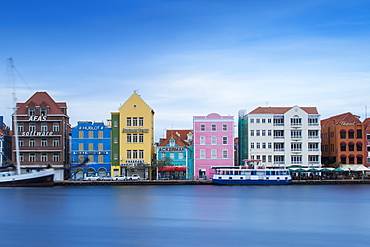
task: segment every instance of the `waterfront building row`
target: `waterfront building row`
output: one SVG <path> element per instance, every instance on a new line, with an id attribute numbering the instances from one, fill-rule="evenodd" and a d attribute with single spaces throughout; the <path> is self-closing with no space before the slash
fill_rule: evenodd
<path id="1" fill-rule="evenodd" d="M 321 120 L 320 115 L 315 107 L 258 107 L 250 112 L 240 111 L 238 119 L 238 137 L 234 138 L 234 116 L 222 116 L 216 113 L 212 113 L 205 116 L 194 116 L 192 129 L 184 130 L 167 130 L 165 137 L 154 143 L 154 111 L 135 91 L 127 101 L 115 112 L 111 112 L 111 119 L 106 123 L 101 122 L 79 121 L 76 126 L 71 127 L 67 113 L 67 104 L 63 102 L 56 102 L 45 92 L 37 92 L 24 103 L 18 103 L 16 111 L 13 115 L 13 127 L 19 137 L 19 141 L 21 168 L 28 171 L 42 169 L 49 165 L 58 169 L 56 180 L 71 179 L 76 180 L 88 176 L 129 176 L 137 173 L 142 179 L 199 179 L 210 178 L 213 174 L 212 166 L 230 166 L 242 164 L 243 159 L 261 159 L 264 166 L 275 167 L 289 166 L 318 167 L 335 163 L 368 165 L 369 161 L 370 120 L 360 121 L 359 117 L 348 113 Z M 86 167 L 75 167 L 86 158 L 90 159 Z M 165 159 L 172 161 L 165 166 L 158 164 Z M 15 164 L 15 142 L 13 142 L 13 160 Z M 0 134 L 1 141 L 11 133 L 5 134 Z M 17 118 L 18 125 L 15 129 L 14 117 Z M 5 157 L 3 150 L 1 157 Z M 68 169 L 70 165 L 75 168 Z"/>

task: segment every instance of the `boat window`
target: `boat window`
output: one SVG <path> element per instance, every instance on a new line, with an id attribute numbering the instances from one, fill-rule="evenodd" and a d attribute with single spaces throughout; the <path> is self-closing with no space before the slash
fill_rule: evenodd
<path id="1" fill-rule="evenodd" d="M 270 171 L 266 171 L 266 175 L 271 175 L 271 172 Z"/>
<path id="2" fill-rule="evenodd" d="M 251 171 L 251 175 L 256 175 L 256 171 Z"/>
<path id="3" fill-rule="evenodd" d="M 271 175 L 276 175 L 276 172 L 275 171 L 271 171 Z"/>

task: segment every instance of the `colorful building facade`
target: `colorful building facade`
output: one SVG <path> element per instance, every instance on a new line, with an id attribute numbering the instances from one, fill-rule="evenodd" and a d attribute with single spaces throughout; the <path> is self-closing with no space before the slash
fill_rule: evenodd
<path id="1" fill-rule="evenodd" d="M 362 165 L 366 164 L 366 159 L 363 157 L 367 157 L 364 130 L 364 126 L 359 117 L 349 112 L 321 120 L 322 151 L 322 157 L 324 165 L 330 165 L 336 163 L 340 163 L 344 165 Z"/>
<path id="2" fill-rule="evenodd" d="M 12 151 L 12 143 L 9 126 L 6 126 L 3 121 L 3 116 L 0 116 L 0 166 L 10 165 L 12 156 L 11 157 Z"/>
<path id="3" fill-rule="evenodd" d="M 157 160 L 164 160 L 166 157 L 171 159 L 171 164 L 172 165 L 158 168 L 156 172 L 158 173 L 157 179 L 177 179 L 175 180 L 193 179 L 194 175 L 193 174 L 194 164 L 193 159 L 192 130 L 173 130 L 171 131 L 167 131 L 165 139 L 161 139 L 159 143 L 156 148 L 157 154 Z"/>
<path id="4" fill-rule="evenodd" d="M 104 176 L 110 176 L 111 172 L 111 127 L 101 122 L 79 121 L 77 125 L 72 128 L 71 151 L 71 163 L 72 167 L 70 171 L 71 180 L 81 180 L 86 177 L 95 176 L 103 177 Z M 89 160 L 86 166 L 80 167 L 76 166 L 83 162 L 87 157 Z"/>
<path id="5" fill-rule="evenodd" d="M 55 176 L 55 180 L 64 180 L 64 168 L 70 164 L 70 128 L 69 117 L 67 114 L 67 104 L 64 102 L 55 102 L 47 92 L 37 92 L 24 103 L 17 103 L 16 107 L 16 111 L 13 115 L 13 131 L 19 138 L 19 144 L 21 172 L 44 169 L 49 165 L 56 169 Z M 15 151 L 15 136 L 13 139 L 13 162 L 17 163 Z M 16 130 L 14 120 L 16 116 L 18 128 Z"/>
<path id="6" fill-rule="evenodd" d="M 321 153 L 320 148 L 321 144 L 320 133 L 320 124 L 318 110 L 314 107 L 304 107 L 295 106 L 291 107 L 259 107 L 243 116 L 239 115 L 239 152 L 240 156 L 239 161 L 246 159 L 256 159 L 261 160 L 264 166 L 273 167 L 300 166 L 307 167 L 316 167 L 321 166 Z"/>
<path id="7" fill-rule="evenodd" d="M 130 176 L 137 173 L 142 179 L 152 179 L 151 170 L 151 165 L 154 153 L 154 112 L 138 94 L 135 90 L 130 98 L 119 108 L 119 112 L 115 112 L 111 113 L 112 123 L 112 176 L 121 175 Z"/>
<path id="8" fill-rule="evenodd" d="M 194 146 L 194 178 L 196 179 L 200 178 L 209 179 L 213 176 L 214 170 L 210 167 L 215 166 L 234 166 L 234 116 L 222 116 L 216 113 L 212 113 L 206 116 L 193 116 Z"/>
<path id="9" fill-rule="evenodd" d="M 365 159 L 364 163 L 368 168 L 370 165 L 370 118 L 367 118 L 363 121 L 365 134 L 364 137 L 365 137 L 364 141 L 365 155 Z"/>

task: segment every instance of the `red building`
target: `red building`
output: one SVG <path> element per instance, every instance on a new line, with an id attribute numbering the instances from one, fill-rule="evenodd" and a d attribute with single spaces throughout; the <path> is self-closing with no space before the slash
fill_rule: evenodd
<path id="1" fill-rule="evenodd" d="M 62 168 L 68 164 L 70 164 L 69 159 L 69 153 L 70 149 L 69 144 L 70 125 L 67 113 L 67 104 L 64 102 L 56 102 L 45 92 L 37 92 L 24 103 L 17 103 L 16 107 L 16 111 L 13 115 L 13 130 L 18 136 L 19 142 L 21 171 L 31 172 L 33 170 L 43 169 L 50 164 L 54 168 Z M 64 180 L 64 169 L 56 170 L 55 180 Z M 15 144 L 15 139 L 13 136 L 13 162 L 16 163 Z M 14 118 L 16 114 L 18 130 L 15 130 Z"/>
<path id="2" fill-rule="evenodd" d="M 370 118 L 366 118 L 363 123 L 364 124 L 365 134 L 365 155 L 366 159 L 364 163 L 366 166 L 370 166 Z"/>
<path id="3" fill-rule="evenodd" d="M 365 155 L 365 145 L 364 126 L 359 117 L 349 113 L 346 113 L 321 120 L 322 155 L 322 161 L 324 165 L 328 165 L 336 163 L 347 164 L 353 164 L 362 165 L 366 164 Z"/>

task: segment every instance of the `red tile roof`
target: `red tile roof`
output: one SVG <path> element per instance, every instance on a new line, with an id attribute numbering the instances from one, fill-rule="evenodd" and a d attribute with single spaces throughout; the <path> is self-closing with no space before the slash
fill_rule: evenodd
<path id="1" fill-rule="evenodd" d="M 64 114 L 60 109 L 61 108 L 66 108 L 67 106 L 66 102 L 55 102 L 47 92 L 37 92 L 32 96 L 24 103 L 17 103 L 17 109 L 18 107 L 17 113 L 20 115 L 24 114 L 28 114 L 28 110 L 27 106 L 33 103 L 35 106 L 39 106 L 43 105 L 43 103 L 48 106 L 49 106 L 48 115 L 53 115 L 53 114 L 57 115 Z"/>
<path id="2" fill-rule="evenodd" d="M 347 123 L 362 124 L 361 120 L 360 122 L 360 117 L 352 114 L 353 113 L 348 112 L 342 114 L 330 117 L 326 119 L 321 120 L 321 126 L 330 125 L 346 125 Z"/>
<path id="3" fill-rule="evenodd" d="M 159 146 L 167 146 L 172 138 L 173 139 L 174 139 L 176 144 L 179 146 L 189 146 L 189 144 L 174 132 L 167 136 L 167 137 L 163 142 L 158 145 Z"/>
<path id="4" fill-rule="evenodd" d="M 259 107 L 255 109 L 252 111 L 248 113 L 250 114 L 283 114 L 293 108 L 294 107 Z M 317 108 L 315 107 L 299 107 L 303 110 L 309 114 L 318 114 Z"/>
<path id="5" fill-rule="evenodd" d="M 188 138 L 187 134 L 190 132 L 192 132 L 192 130 L 166 130 L 166 137 L 170 136 L 173 133 L 178 133 L 182 139 L 187 140 Z"/>

